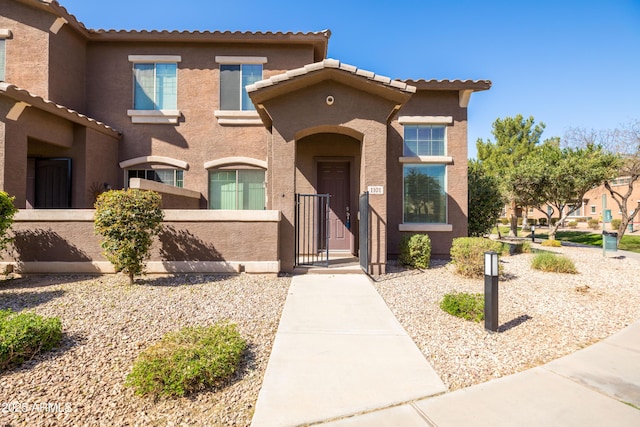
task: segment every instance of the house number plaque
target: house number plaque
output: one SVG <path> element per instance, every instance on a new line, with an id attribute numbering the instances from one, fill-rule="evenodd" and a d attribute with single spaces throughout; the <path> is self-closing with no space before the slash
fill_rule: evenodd
<path id="1" fill-rule="evenodd" d="M 368 190 L 369 194 L 374 195 L 380 195 L 384 194 L 384 187 L 382 186 L 368 186 Z"/>

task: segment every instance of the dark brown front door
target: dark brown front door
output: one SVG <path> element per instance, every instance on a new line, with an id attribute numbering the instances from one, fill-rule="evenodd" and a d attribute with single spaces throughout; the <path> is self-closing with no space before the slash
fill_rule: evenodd
<path id="1" fill-rule="evenodd" d="M 35 208 L 71 208 L 71 159 L 64 158 L 58 159 L 35 159 Z"/>
<path id="2" fill-rule="evenodd" d="M 351 225 L 350 216 L 351 209 L 350 202 L 350 177 L 349 162 L 320 162 L 318 165 L 318 194 L 330 194 L 330 208 L 328 225 L 329 229 L 329 241 L 328 239 L 329 250 L 351 250 L 352 233 L 350 229 Z"/>

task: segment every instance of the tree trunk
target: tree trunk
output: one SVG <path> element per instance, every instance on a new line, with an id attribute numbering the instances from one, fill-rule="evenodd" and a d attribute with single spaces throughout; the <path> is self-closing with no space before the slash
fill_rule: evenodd
<path id="1" fill-rule="evenodd" d="M 129 284 L 132 285 L 134 284 L 134 274 L 132 273 L 130 273 L 128 274 L 129 278 Z"/>
<path id="2" fill-rule="evenodd" d="M 522 218 L 523 216 L 522 229 L 523 231 L 528 230 L 529 230 L 528 221 L 528 209 L 527 207 L 523 207 L 523 211 Z"/>
<path id="3" fill-rule="evenodd" d="M 516 207 L 517 209 L 516 201 L 512 199 L 511 204 L 511 210 L 510 225 L 510 229 L 509 236 L 512 237 L 517 237 L 517 216 Z"/>

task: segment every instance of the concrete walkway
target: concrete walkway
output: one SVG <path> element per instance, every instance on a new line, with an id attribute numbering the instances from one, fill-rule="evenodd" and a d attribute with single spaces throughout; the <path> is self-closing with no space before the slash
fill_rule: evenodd
<path id="1" fill-rule="evenodd" d="M 278 426 L 296 426 L 336 419 L 416 400 L 445 392 L 446 388 L 433 369 L 396 319 L 364 274 L 346 274 L 342 275 L 313 275 L 295 276 L 292 281 L 262 385 L 252 423 L 253 427 Z"/>
<path id="2" fill-rule="evenodd" d="M 445 394 L 446 388 L 364 275 L 309 275 L 294 277 L 259 396 L 252 426 L 296 426 L 314 424 L 330 427 L 390 426 L 441 427 L 470 425 L 483 426 L 640 426 L 640 321 L 597 344 L 542 366 L 475 386 Z"/>

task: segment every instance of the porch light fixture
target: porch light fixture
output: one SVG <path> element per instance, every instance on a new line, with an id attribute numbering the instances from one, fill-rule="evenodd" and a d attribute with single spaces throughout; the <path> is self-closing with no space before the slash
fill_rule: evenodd
<path id="1" fill-rule="evenodd" d="M 491 251 L 484 253 L 484 269 L 485 275 L 484 282 L 485 286 L 484 295 L 484 305 L 485 329 L 489 332 L 498 332 L 498 277 L 499 273 L 498 254 L 495 252 Z"/>
<path id="2" fill-rule="evenodd" d="M 327 105 L 331 106 L 332 105 L 333 105 L 335 100 L 333 96 L 332 95 L 328 95 L 330 96 L 327 96 L 326 101 Z"/>

